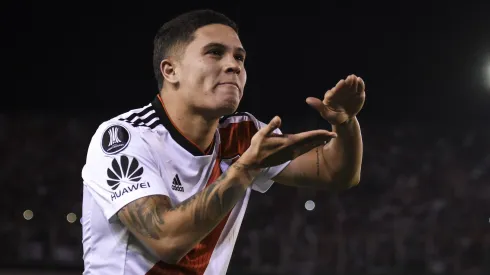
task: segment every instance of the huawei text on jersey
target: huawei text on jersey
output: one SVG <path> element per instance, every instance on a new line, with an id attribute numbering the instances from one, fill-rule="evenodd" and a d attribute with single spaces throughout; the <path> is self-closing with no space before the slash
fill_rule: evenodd
<path id="1" fill-rule="evenodd" d="M 108 177 L 107 184 L 112 188 L 110 189 L 117 190 L 111 194 L 111 202 L 118 198 L 126 194 L 136 190 L 150 187 L 150 184 L 147 182 L 138 182 L 141 180 L 144 170 L 140 165 L 137 159 L 123 155 L 119 158 L 114 158 L 111 163 L 111 167 L 107 169 L 107 175 Z M 131 185 L 119 188 L 121 183 L 130 183 Z"/>

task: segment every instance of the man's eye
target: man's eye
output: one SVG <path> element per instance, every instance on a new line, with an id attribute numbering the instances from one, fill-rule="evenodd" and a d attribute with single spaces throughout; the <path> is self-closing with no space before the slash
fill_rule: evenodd
<path id="1" fill-rule="evenodd" d="M 222 54 L 222 52 L 218 50 L 210 50 L 208 53 L 212 55 L 219 56 L 223 55 Z"/>
<path id="2" fill-rule="evenodd" d="M 234 57 L 238 60 L 243 62 L 245 59 L 246 58 L 242 55 L 237 55 Z"/>

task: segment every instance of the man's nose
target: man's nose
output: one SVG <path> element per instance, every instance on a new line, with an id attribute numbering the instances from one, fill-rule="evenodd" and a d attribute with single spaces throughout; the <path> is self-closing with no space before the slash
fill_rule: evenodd
<path id="1" fill-rule="evenodd" d="M 225 72 L 228 73 L 234 73 L 238 75 L 241 73 L 241 67 L 239 63 L 234 57 L 227 58 L 227 59 L 225 67 Z"/>

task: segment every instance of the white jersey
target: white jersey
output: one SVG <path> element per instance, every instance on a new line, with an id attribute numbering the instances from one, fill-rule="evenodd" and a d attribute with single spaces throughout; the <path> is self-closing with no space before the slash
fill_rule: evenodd
<path id="1" fill-rule="evenodd" d="M 252 189 L 263 193 L 267 191 L 273 183 L 271 179 L 283 170 L 289 163 L 265 169 L 255 180 L 242 199 L 211 233 L 207 236 L 178 263 L 174 265 L 163 262 L 138 241 L 118 219 L 117 213 L 123 207 L 134 200 L 151 195 L 164 195 L 169 197 L 173 206 L 177 205 L 200 191 L 213 182 L 249 147 L 251 138 L 264 124 L 247 113 L 239 113 L 222 119 L 216 132 L 214 141 L 208 152 L 204 152 L 183 136 L 167 115 L 161 98 L 157 96 L 153 102 L 145 107 L 128 112 L 102 123 L 95 133 L 90 143 L 86 161 L 82 174 L 84 184 L 82 217 L 84 274 L 111 275 L 174 274 L 199 274 L 212 275 L 225 274 L 227 270 Z"/>

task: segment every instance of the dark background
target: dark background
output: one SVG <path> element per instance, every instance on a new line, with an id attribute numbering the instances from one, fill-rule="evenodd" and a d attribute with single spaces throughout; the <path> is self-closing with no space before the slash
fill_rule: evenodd
<path id="1" fill-rule="evenodd" d="M 265 195 L 254 194 L 230 266 L 230 274 L 400 274 L 488 274 L 490 267 L 489 199 L 488 176 L 490 144 L 488 125 L 490 89 L 490 64 L 490 5 L 488 1 L 466 1 L 455 4 L 440 1 L 357 3 L 347 1 L 276 3 L 193 4 L 163 1 L 153 2 L 56 3 L 11 1 L 0 4 L 2 84 L 0 121 L 2 221 L 0 236 L 6 243 L 1 266 L 49 270 L 82 270 L 80 223 L 67 224 L 65 216 L 69 211 L 81 215 L 81 170 L 90 138 L 101 122 L 130 109 L 141 107 L 152 100 L 157 91 L 152 69 L 152 45 L 154 34 L 164 22 L 181 13 L 195 8 L 211 8 L 225 13 L 239 24 L 242 42 L 248 53 L 246 64 L 248 81 L 240 110 L 251 112 L 263 121 L 280 114 L 286 133 L 327 126 L 304 101 L 309 96 L 320 97 L 340 79 L 353 73 L 363 78 L 366 84 L 367 101 L 359 116 L 365 143 L 363 178 L 360 186 L 340 194 L 333 194 L 275 186 Z M 307 213 L 303 205 L 307 199 L 314 199 L 318 207 Z M 27 222 L 21 217 L 25 208 L 34 210 L 34 218 Z M 302 251 L 300 256 L 286 251 Z M 306 244 L 317 244 L 315 250 Z"/>
<path id="2" fill-rule="evenodd" d="M 318 96 L 348 74 L 355 73 L 365 79 L 369 98 L 361 116 L 384 119 L 435 116 L 446 117 L 482 114 L 488 97 L 483 91 L 482 70 L 490 45 L 488 4 L 466 1 L 464 5 L 443 4 L 435 2 L 397 4 L 348 3 L 341 1 L 303 5 L 277 5 L 256 7 L 254 3 L 238 5 L 232 8 L 202 4 L 170 5 L 164 1 L 141 4 L 89 4 L 29 3 L 18 1 L 8 5 L 3 10 L 2 22 L 4 63 L 8 72 L 9 93 L 15 99 L 2 100 L 2 107 L 12 110 L 33 110 L 71 113 L 71 107 L 84 114 L 90 111 L 109 110 L 114 113 L 146 102 L 155 94 L 156 86 L 152 71 L 152 40 L 157 29 L 168 19 L 190 9 L 209 7 L 225 13 L 238 22 L 243 43 L 250 54 L 246 64 L 249 74 L 247 94 L 241 107 L 268 116 L 293 110 L 303 112 L 308 108 L 299 101 L 310 95 Z"/>

